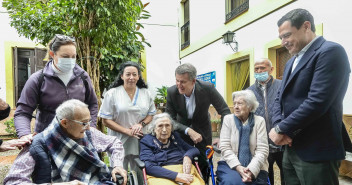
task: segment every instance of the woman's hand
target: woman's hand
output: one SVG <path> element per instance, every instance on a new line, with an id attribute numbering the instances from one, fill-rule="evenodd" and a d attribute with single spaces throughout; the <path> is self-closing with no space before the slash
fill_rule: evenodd
<path id="1" fill-rule="evenodd" d="M 191 173 L 192 161 L 188 156 L 185 156 L 183 159 L 183 173 L 188 174 L 190 174 Z"/>
<path id="2" fill-rule="evenodd" d="M 252 182 L 252 175 L 253 175 L 249 169 L 239 165 L 240 166 L 236 166 L 236 171 L 241 175 L 243 183 L 244 182 Z"/>
<path id="3" fill-rule="evenodd" d="M 136 132 L 138 133 L 134 134 L 132 127 L 128 128 L 124 128 L 126 129 L 125 134 L 127 134 L 129 136 L 134 137 L 138 139 L 140 139 L 143 135 L 143 133 L 141 132 Z"/>
<path id="4" fill-rule="evenodd" d="M 189 183 L 193 182 L 193 175 L 189 174 L 182 173 L 178 173 L 175 179 L 175 181 L 181 182 L 187 184 L 191 184 Z"/>
<path id="5" fill-rule="evenodd" d="M 142 124 L 138 123 L 136 124 L 135 124 L 131 127 L 132 131 L 132 134 L 135 135 L 138 133 L 142 133 L 142 128 L 143 128 Z"/>
<path id="6" fill-rule="evenodd" d="M 116 175 L 116 173 L 122 176 L 124 180 L 122 185 L 126 185 L 127 183 L 127 174 L 126 170 L 125 170 L 121 167 L 116 167 L 112 170 L 111 174 L 114 182 L 116 182 L 117 181 L 115 173 Z"/>
<path id="7" fill-rule="evenodd" d="M 27 134 L 29 135 L 25 135 L 20 138 L 20 140 L 25 142 L 31 144 L 32 140 L 33 140 L 33 136 L 35 135 L 31 134 Z"/>
<path id="8" fill-rule="evenodd" d="M 0 152 L 2 152 L 10 150 L 15 150 L 17 148 L 21 149 L 23 147 L 28 143 L 28 140 L 14 139 L 13 140 L 5 141 L 0 146 Z"/>

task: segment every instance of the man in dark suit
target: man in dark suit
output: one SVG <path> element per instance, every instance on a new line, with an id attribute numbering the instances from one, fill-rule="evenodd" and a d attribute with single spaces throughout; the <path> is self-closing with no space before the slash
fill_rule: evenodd
<path id="1" fill-rule="evenodd" d="M 286 184 L 325 185 L 330 185 L 339 184 L 338 179 L 338 171 L 341 161 L 345 156 L 342 133 L 342 120 L 343 108 L 342 104 L 348 84 L 350 69 L 348 58 L 344 48 L 340 45 L 333 42 L 327 41 L 322 37 L 316 36 L 313 16 L 307 10 L 301 9 L 295 9 L 286 14 L 278 21 L 279 31 L 279 36 L 282 41 L 282 45 L 285 46 L 293 57 L 288 61 L 285 67 L 282 83 L 277 97 L 275 103 L 274 115 L 272 121 L 276 126 L 270 131 L 269 136 L 272 141 L 279 145 L 286 145 L 283 160 L 283 165 Z"/>
<path id="2" fill-rule="evenodd" d="M 212 137 L 210 119 L 208 111 L 211 103 L 215 108 L 219 115 L 220 114 L 222 119 L 226 115 L 231 113 L 226 103 L 223 98 L 216 89 L 213 84 L 206 82 L 196 80 L 197 70 L 192 64 L 186 63 L 177 67 L 175 71 L 176 85 L 168 88 L 166 110 L 176 122 L 176 126 L 182 138 L 188 143 L 193 146 L 194 144 L 200 151 L 199 164 L 203 174 L 205 176 L 207 164 L 205 155 L 206 145 L 212 145 Z"/>

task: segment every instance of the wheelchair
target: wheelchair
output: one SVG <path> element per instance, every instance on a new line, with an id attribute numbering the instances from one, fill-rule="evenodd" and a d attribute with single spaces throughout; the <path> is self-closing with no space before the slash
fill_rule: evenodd
<path id="1" fill-rule="evenodd" d="M 142 168 L 143 176 L 143 181 L 145 182 L 138 182 L 137 174 L 135 171 L 128 169 L 127 170 L 127 185 L 147 185 L 146 173 L 145 168 L 145 164 L 144 162 L 140 160 L 138 155 L 134 155 L 132 156 L 134 161 L 141 170 Z M 123 184 L 123 177 L 118 174 L 116 174 L 116 178 L 117 180 L 116 185 L 120 185 Z M 111 166 L 110 169 L 112 170 Z M 111 180 L 112 182 L 112 179 Z"/>
<path id="2" fill-rule="evenodd" d="M 143 182 L 138 182 L 137 175 L 136 171 L 128 170 L 127 177 L 127 185 L 148 185 L 147 178 L 147 176 L 144 162 L 140 160 L 138 155 L 133 155 L 134 162 L 136 163 L 138 167 L 142 170 L 143 176 Z M 201 177 L 202 175 L 198 163 L 198 157 L 195 157 L 194 160 L 194 164 Z M 117 174 L 116 176 L 117 180 L 116 185 L 119 185 L 123 183 L 123 177 Z M 177 183 L 181 185 L 184 183 Z"/>
<path id="3" fill-rule="evenodd" d="M 214 152 L 218 153 L 219 154 L 221 153 L 220 149 L 215 145 L 211 146 L 212 145 L 207 145 L 206 148 L 206 155 L 207 159 L 209 166 L 208 164 L 207 175 L 208 173 L 207 177 L 203 178 L 205 182 L 206 185 L 209 185 L 209 177 L 211 177 L 212 185 L 216 185 L 219 184 L 219 183 L 216 178 L 216 174 L 214 173 L 213 164 L 213 158 Z M 269 178 L 268 176 L 267 180 L 267 184 L 270 185 L 271 185 Z"/>

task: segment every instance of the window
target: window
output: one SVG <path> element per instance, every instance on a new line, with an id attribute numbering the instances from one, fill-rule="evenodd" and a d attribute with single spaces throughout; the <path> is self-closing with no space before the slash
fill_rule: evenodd
<path id="1" fill-rule="evenodd" d="M 46 62 L 42 59 L 44 59 L 46 54 L 46 50 L 41 48 L 27 49 L 14 47 L 13 49 L 14 57 L 14 66 L 15 68 L 14 72 L 15 86 L 15 102 L 17 102 L 21 94 L 21 92 L 24 86 L 30 75 L 39 70 L 44 68 Z"/>
<path id="2" fill-rule="evenodd" d="M 276 50 L 276 78 L 282 80 L 285 66 L 287 62 L 291 57 L 291 56 L 288 51 L 285 47 L 283 47 Z"/>
<path id="3" fill-rule="evenodd" d="M 189 24 L 190 26 L 189 19 L 189 2 L 188 0 L 183 3 L 184 9 L 184 24 L 181 28 L 181 49 L 183 49 L 190 45 L 190 39 Z"/>
<path id="4" fill-rule="evenodd" d="M 249 0 L 226 0 L 226 6 L 225 4 L 226 10 L 226 15 L 225 22 L 227 22 L 231 20 L 247 10 L 248 10 L 249 6 Z"/>
<path id="5" fill-rule="evenodd" d="M 231 69 L 230 69 L 232 77 L 232 92 L 243 90 L 249 87 L 249 59 L 243 59 L 245 60 L 237 61 L 231 63 Z"/>

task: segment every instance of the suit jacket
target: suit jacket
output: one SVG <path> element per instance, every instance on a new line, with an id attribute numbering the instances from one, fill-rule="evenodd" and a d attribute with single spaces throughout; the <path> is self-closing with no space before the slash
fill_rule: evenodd
<path id="1" fill-rule="evenodd" d="M 285 67 L 282 83 L 276 99 L 273 120 L 273 124 L 278 124 L 283 133 L 289 136 L 293 139 L 293 146 L 297 154 L 302 160 L 307 161 L 341 160 L 345 157 L 345 152 L 343 144 L 342 129 L 343 99 L 347 89 L 350 71 L 349 61 L 346 53 L 344 49 L 341 45 L 326 40 L 320 36 L 305 53 L 291 75 L 291 70 L 295 57 L 291 58 L 287 63 Z"/>
<path id="2" fill-rule="evenodd" d="M 190 127 L 202 135 L 203 141 L 199 144 L 202 146 L 210 145 L 212 140 L 211 126 L 210 121 L 210 117 L 208 111 L 211 103 L 215 108 L 219 115 L 220 114 L 222 119 L 226 115 L 231 113 L 226 103 L 223 98 L 218 92 L 214 86 L 214 85 L 208 82 L 200 81 L 196 80 L 194 94 L 195 92 L 195 101 L 196 105 L 192 119 L 188 119 L 187 114 L 185 99 L 184 95 L 180 94 L 178 90 L 176 85 L 175 85 L 167 89 L 167 97 L 166 112 L 170 114 L 173 120 L 178 121 L 177 128 L 182 138 L 192 145 L 194 144 L 189 138 L 189 136 L 185 136 L 184 131 L 187 127 Z"/>

